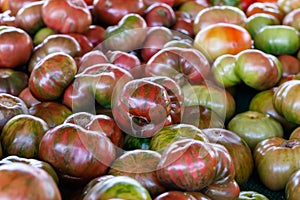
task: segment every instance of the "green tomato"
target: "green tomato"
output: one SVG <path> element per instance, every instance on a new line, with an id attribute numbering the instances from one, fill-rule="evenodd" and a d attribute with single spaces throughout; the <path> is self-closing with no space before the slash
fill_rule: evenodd
<path id="1" fill-rule="evenodd" d="M 290 54 L 292 54 L 296 53 L 300 46 L 300 42 L 299 31 L 293 27 L 285 25 L 269 25 L 264 27 L 255 35 L 254 40 L 254 44 L 255 48 L 259 49 L 267 53 L 275 55 Z"/>
<path id="2" fill-rule="evenodd" d="M 238 135 L 243 139 L 244 139 L 251 149 L 253 150 L 258 143 L 267 138 L 276 136 L 281 137 L 283 137 L 283 129 L 280 123 L 273 118 L 269 115 L 254 111 L 246 111 L 236 115 L 229 121 L 227 129 L 233 132 L 234 132 Z"/>
<path id="3" fill-rule="evenodd" d="M 255 191 L 241 191 L 239 196 L 238 199 L 239 200 L 269 200 L 266 196 Z"/>

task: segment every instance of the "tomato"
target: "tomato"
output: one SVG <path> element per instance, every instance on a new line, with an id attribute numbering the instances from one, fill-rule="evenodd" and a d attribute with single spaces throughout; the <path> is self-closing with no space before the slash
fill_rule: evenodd
<path id="1" fill-rule="evenodd" d="M 169 29 L 165 27 L 152 27 L 147 31 L 147 35 L 142 48 L 141 51 L 141 56 L 143 60 L 143 61 L 147 62 L 152 56 L 163 48 L 165 44 L 173 39 L 173 32 Z"/>
<path id="2" fill-rule="evenodd" d="M 0 92 L 3 93 L 7 93 L 11 94 L 15 96 L 18 96 L 23 89 L 28 86 L 28 76 L 25 72 L 12 69 L 5 68 L 1 68 L 3 69 L 0 69 Z"/>
<path id="3" fill-rule="evenodd" d="M 296 56 L 285 54 L 278 56 L 278 58 L 281 63 L 283 69 L 283 73 L 282 76 L 284 77 L 290 75 L 298 74 L 300 71 L 300 60 L 295 57 Z"/>
<path id="4" fill-rule="evenodd" d="M 215 60 L 219 56 L 226 54 L 236 54 L 244 50 L 252 48 L 252 40 L 251 36 L 248 31 L 244 28 L 238 25 L 226 23 L 219 23 L 215 25 L 207 27 L 208 28 L 203 29 L 196 34 L 194 41 L 194 47 L 205 54 L 209 59 Z"/>
<path id="5" fill-rule="evenodd" d="M 67 54 L 73 57 L 79 56 L 81 53 L 81 49 L 80 45 L 77 41 L 76 39 L 71 36 L 64 34 L 51 34 L 44 39 L 43 42 L 34 48 L 34 51 L 29 61 L 28 66 L 28 70 L 30 73 L 34 69 L 38 62 L 48 55 L 52 53 L 58 52 L 62 52 Z"/>
<path id="6" fill-rule="evenodd" d="M 282 73 L 282 67 L 280 62 L 277 57 L 274 56 L 255 49 L 250 49 L 242 51 L 236 55 L 236 59 L 237 59 L 236 63 L 235 72 L 238 77 L 247 85 L 257 90 L 261 90 L 268 89 L 274 86 L 281 79 Z"/>
<path id="7" fill-rule="evenodd" d="M 55 32 L 53 29 L 46 27 L 42 27 L 44 28 L 39 29 L 33 37 L 33 41 L 35 46 L 39 45 L 39 44 L 43 43 L 43 42 L 48 36 L 56 34 L 56 30 Z"/>
<path id="8" fill-rule="evenodd" d="M 78 65 L 78 74 L 82 72 L 87 68 L 93 66 L 91 65 L 100 64 L 109 63 L 109 61 L 107 57 L 102 51 L 97 50 L 93 50 L 91 51 L 86 53 L 81 57 L 80 58 L 77 65 Z"/>
<path id="9" fill-rule="evenodd" d="M 59 179 L 57 175 L 57 174 L 54 169 L 49 163 L 33 158 L 26 158 L 13 155 L 0 159 L 0 165 L 8 164 L 12 163 L 16 163 L 17 162 L 22 163 L 38 168 L 45 170 L 53 179 L 57 184 L 59 183 Z"/>
<path id="10" fill-rule="evenodd" d="M 244 139 L 246 143 L 247 143 L 251 150 L 253 150 L 258 143 L 268 138 L 277 136 L 278 137 L 283 137 L 283 129 L 280 123 L 270 116 L 256 111 L 244 111 L 246 112 L 239 113 L 234 116 L 229 122 L 227 127 L 230 131 L 234 132 Z"/>
<path id="11" fill-rule="evenodd" d="M 81 48 L 81 55 L 78 56 L 81 56 L 93 50 L 93 45 L 89 40 L 84 34 L 76 33 L 71 33 L 67 34 L 75 38 L 79 44 Z"/>
<path id="12" fill-rule="evenodd" d="M 231 6 L 227 6 L 223 5 L 225 6 L 215 6 L 204 8 L 196 15 L 194 22 L 194 27 L 193 25 L 194 33 L 196 34 L 201 30 L 209 26 L 209 25 L 213 25 L 221 22 L 226 23 L 235 24 L 244 27 L 246 23 L 247 18 L 245 13 L 241 10 L 238 8 Z"/>
<path id="13" fill-rule="evenodd" d="M 105 28 L 101 26 L 97 25 L 92 25 L 94 24 L 90 25 L 86 33 L 85 34 L 89 41 L 92 43 L 93 47 L 95 47 L 102 42 L 103 42 L 104 38 Z"/>
<path id="14" fill-rule="evenodd" d="M 192 18 L 193 19 L 195 19 L 198 14 L 201 10 L 210 6 L 210 4 L 205 0 L 193 0 L 191 1 L 185 1 L 181 4 L 180 5 L 178 9 L 179 11 L 188 13 Z"/>
<path id="15" fill-rule="evenodd" d="M 239 200 L 269 200 L 266 196 L 262 194 L 255 191 L 241 191 L 239 196 L 238 199 Z"/>
<path id="16" fill-rule="evenodd" d="M 252 173 L 254 169 L 254 163 L 251 150 L 246 141 L 236 134 L 236 133 L 223 128 L 206 128 L 208 129 L 203 129 L 204 134 L 208 137 L 209 142 L 214 143 L 220 144 L 226 147 L 234 163 L 235 169 L 235 179 L 239 185 L 241 185 L 247 182 L 252 174 Z"/>
<path id="17" fill-rule="evenodd" d="M 176 112 L 176 109 L 181 108 L 182 93 L 179 87 L 172 79 L 165 77 L 159 77 L 155 78 L 144 78 L 128 81 L 118 93 L 114 93 L 112 100 L 112 111 L 115 119 L 119 127 L 126 133 L 137 137 L 146 138 L 150 137 L 163 127 L 172 121 L 172 114 L 171 110 L 175 111 L 173 116 L 180 115 L 180 112 Z M 172 108 L 174 104 L 176 105 L 174 109 Z"/>
<path id="18" fill-rule="evenodd" d="M 28 109 L 24 101 L 18 97 L 7 93 L 0 93 L 0 111 L 2 118 L 1 116 L 0 123 L 0 127 L 1 131 L 3 127 L 7 122 L 8 120 L 17 115 L 22 114 L 28 114 Z"/>
<path id="19" fill-rule="evenodd" d="M 236 108 L 236 104 L 235 100 L 231 94 L 226 90 L 217 86 L 213 85 L 194 85 L 190 87 L 184 87 L 183 90 L 185 100 L 184 101 L 184 105 L 187 106 L 193 106 L 198 105 L 203 106 L 215 112 L 221 119 L 221 120 L 225 121 L 231 118 L 235 112 Z"/>
<path id="20" fill-rule="evenodd" d="M 273 191 L 278 191 L 284 189 L 291 175 L 295 172 L 300 169 L 299 163 L 300 143 L 299 139 L 285 139 L 281 137 L 273 137 L 266 139 L 257 144 L 256 148 L 254 149 L 253 154 L 254 159 L 256 168 L 260 179 L 263 184 L 269 189 Z"/>
<path id="21" fill-rule="evenodd" d="M 142 16 L 137 14 L 134 14 L 130 13 L 121 18 L 117 25 L 111 26 L 108 27 L 105 32 L 104 37 L 103 46 L 104 44 L 104 50 L 112 50 L 110 51 L 118 50 L 122 51 L 127 52 L 140 48 L 144 41 L 146 36 L 147 26 L 146 22 Z"/>
<path id="22" fill-rule="evenodd" d="M 171 47 L 167 47 L 169 48 L 164 48 L 159 51 L 150 58 L 145 66 L 145 70 L 146 76 L 166 76 L 171 78 L 176 81 L 179 85 L 183 86 L 185 84 L 198 84 L 203 83 L 210 72 L 210 64 L 208 59 L 199 51 L 193 48 Z"/>
<path id="23" fill-rule="evenodd" d="M 27 164 L 16 162 L 18 163 L 3 164 L 5 165 L 0 166 L 0 175 L 1 179 L 0 188 L 0 198 L 3 199 L 11 198 L 14 199 L 35 199 L 56 200 L 60 200 L 62 199 L 60 191 L 57 185 L 54 181 L 52 177 L 44 170 Z"/>
<path id="24" fill-rule="evenodd" d="M 176 19 L 174 9 L 173 11 L 172 7 L 167 4 L 163 3 L 155 3 L 146 8 L 144 12 L 144 17 L 148 27 L 161 26 L 163 26 L 169 28 L 174 25 Z"/>
<path id="25" fill-rule="evenodd" d="M 8 121 L 3 128 L 1 134 L 1 143 L 3 148 L 3 152 L 7 155 L 16 155 L 21 157 L 30 158 L 38 158 L 38 154 L 39 144 L 41 139 L 45 133 L 49 128 L 48 123 L 38 117 L 33 116 L 28 114 L 20 114 L 15 116 Z"/>
<path id="26" fill-rule="evenodd" d="M 33 95 L 38 99 L 42 101 L 48 101 L 58 99 L 63 94 L 64 90 L 73 80 L 75 76 L 77 71 L 77 67 L 75 61 L 72 57 L 65 53 L 60 52 L 50 54 L 44 58 L 38 63 L 30 74 L 28 86 Z"/>
<path id="27" fill-rule="evenodd" d="M 300 122 L 298 101 L 299 97 L 298 94 L 300 87 L 300 80 L 293 80 L 282 83 L 278 88 L 277 88 L 273 96 L 273 103 L 275 110 L 289 121 L 293 123 L 299 124 Z"/>
<path id="28" fill-rule="evenodd" d="M 17 27 L 18 27 L 24 30 L 31 35 L 33 35 L 41 28 L 45 26 L 45 25 L 42 18 L 41 9 L 43 5 L 44 2 L 42 1 L 36 1 L 38 2 L 34 2 L 30 3 L 23 7 L 17 12 L 15 22 Z"/>
<path id="29" fill-rule="evenodd" d="M 298 30 L 290 26 L 284 25 L 268 25 L 262 28 L 261 28 L 259 32 L 255 35 L 254 40 L 254 44 L 255 48 L 259 49 L 267 53 L 269 53 L 275 55 L 289 54 L 293 54 L 297 52 L 300 46 L 300 34 Z"/>
<path id="30" fill-rule="evenodd" d="M 145 9 L 145 5 L 143 0 L 132 0 L 125 3 L 121 0 L 95 0 L 93 4 L 94 5 L 93 14 L 98 25 L 99 24 L 105 26 L 110 26 L 115 25 L 126 15 L 130 13 L 134 13 L 140 15 L 142 15 Z"/>
<path id="31" fill-rule="evenodd" d="M 105 174 L 112 161 L 114 160 L 116 155 L 115 148 L 111 141 L 103 134 L 84 129 L 78 125 L 69 123 L 65 123 L 48 130 L 42 138 L 39 147 L 39 155 L 40 159 L 49 163 L 54 167 L 62 181 L 73 182 L 80 185 L 88 183 L 92 179 Z"/>
<path id="32" fill-rule="evenodd" d="M 84 0 L 79 0 L 74 1 L 70 0 L 63 0 L 59 1 L 53 0 L 49 0 L 44 3 L 42 7 L 42 16 L 43 20 L 47 27 L 51 28 L 61 33 L 70 33 L 74 32 L 79 33 L 85 33 L 88 29 L 88 28 L 92 23 L 92 16 Z"/>
<path id="33" fill-rule="evenodd" d="M 22 29 L 9 26 L 0 26 L 0 67 L 5 68 L 13 68 L 26 64 L 29 60 L 32 54 L 33 50 L 33 42 L 30 36 L 23 30 Z"/>

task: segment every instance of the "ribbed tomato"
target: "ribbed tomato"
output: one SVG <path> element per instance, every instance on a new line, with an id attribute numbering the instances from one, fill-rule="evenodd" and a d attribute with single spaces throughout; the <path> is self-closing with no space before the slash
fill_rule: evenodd
<path id="1" fill-rule="evenodd" d="M 49 128 L 48 124 L 43 119 L 27 114 L 19 114 L 8 121 L 5 125 L 2 130 L 0 140 L 1 138 L 1 143 L 3 148 L 3 152 L 7 155 L 16 155 L 21 157 L 32 158 L 38 158 L 38 151 L 40 142 L 42 138 L 45 133 Z"/>
<path id="2" fill-rule="evenodd" d="M 54 167 L 62 180 L 68 182 L 73 182 L 76 184 L 85 184 L 92 179 L 105 174 L 113 160 L 115 159 L 116 153 L 115 147 L 111 141 L 103 134 L 97 132 L 86 130 L 77 125 L 69 123 L 65 123 L 57 126 L 47 131 L 40 142 L 39 151 L 39 155 L 40 159 L 49 163 Z"/>

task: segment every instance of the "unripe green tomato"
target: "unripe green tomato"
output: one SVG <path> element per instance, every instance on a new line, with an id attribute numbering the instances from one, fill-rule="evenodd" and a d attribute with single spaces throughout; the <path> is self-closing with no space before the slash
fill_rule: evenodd
<path id="1" fill-rule="evenodd" d="M 253 150 L 257 144 L 258 143 L 263 140 L 267 138 L 276 136 L 281 137 L 283 137 L 283 129 L 280 123 L 273 118 L 269 115 L 265 114 L 255 111 L 246 111 L 236 115 L 229 121 L 227 129 L 237 134 L 243 139 L 244 139 L 251 149 Z"/>
<path id="2" fill-rule="evenodd" d="M 293 54 L 297 52 L 300 46 L 300 36 L 299 31 L 293 27 L 285 25 L 269 25 L 264 27 L 255 35 L 254 40 L 254 44 L 255 48 L 259 49 L 267 53 L 275 55 L 289 54 Z"/>

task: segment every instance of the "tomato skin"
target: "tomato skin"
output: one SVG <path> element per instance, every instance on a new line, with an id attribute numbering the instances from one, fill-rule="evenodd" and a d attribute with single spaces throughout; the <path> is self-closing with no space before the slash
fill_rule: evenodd
<path id="1" fill-rule="evenodd" d="M 233 24 L 223 23 L 219 23 L 213 26 L 210 26 L 198 32 L 195 37 L 193 46 L 200 51 L 202 51 L 209 59 L 215 60 L 219 56 L 226 54 L 236 54 L 244 50 L 252 48 L 252 40 L 251 36 L 248 31 L 244 28 L 240 26 Z"/>
<path id="2" fill-rule="evenodd" d="M 300 169 L 299 162 L 300 144 L 300 140 L 296 138 L 292 139 L 285 139 L 281 137 L 271 137 L 260 142 L 256 147 L 253 152 L 253 156 L 258 174 L 261 181 L 267 188 L 273 191 L 278 191 L 284 189 L 291 175 L 295 172 Z"/>
<path id="3" fill-rule="evenodd" d="M 15 68 L 15 67 L 23 65 L 27 63 L 31 56 L 33 51 L 33 42 L 30 36 L 23 30 L 19 28 L 8 26 L 0 26 L 0 67 L 5 68 Z"/>
<path id="4" fill-rule="evenodd" d="M 78 0 L 74 1 L 68 0 L 63 0 L 59 1 L 53 0 L 49 0 L 44 3 L 42 9 L 42 16 L 43 20 L 47 27 L 51 28 L 61 33 L 74 33 L 72 32 L 81 33 L 85 33 L 90 25 L 92 24 L 92 16 L 86 4 L 83 0 Z"/>

